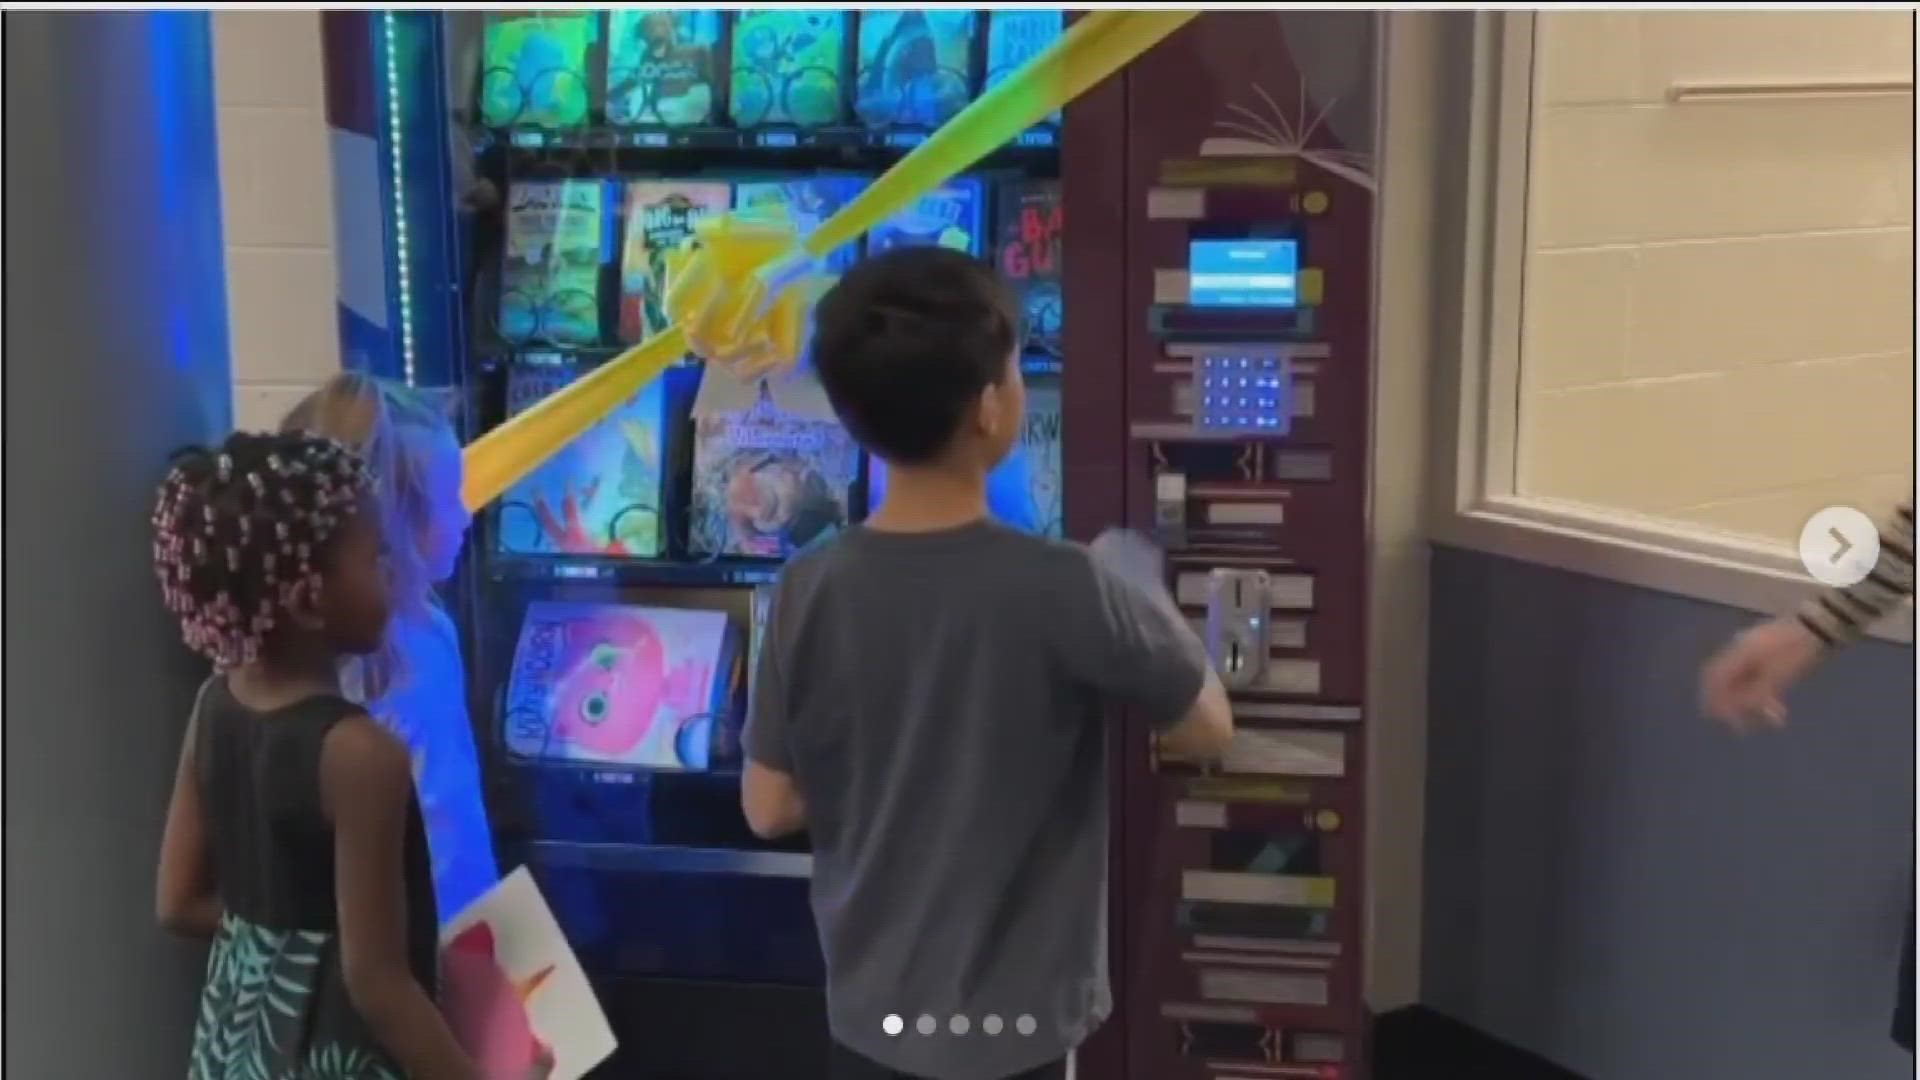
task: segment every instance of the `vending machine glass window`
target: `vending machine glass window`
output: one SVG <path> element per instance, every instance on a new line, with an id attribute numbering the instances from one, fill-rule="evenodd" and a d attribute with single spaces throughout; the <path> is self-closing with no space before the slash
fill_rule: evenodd
<path id="1" fill-rule="evenodd" d="M 774 582 L 786 557 L 857 523 L 886 496 L 885 474 L 845 433 L 805 378 L 746 386 L 689 355 L 537 465 L 477 515 L 461 606 L 480 732 L 495 766 L 497 827 L 506 859 L 529 864 L 589 969 L 610 976 L 818 985 L 823 973 L 806 897 L 812 859 L 804 835 L 770 842 L 753 836 L 740 810 L 741 734 Z M 1060 11 L 875 12 L 772 8 L 740 11 L 644 9 L 454 12 L 433 24 L 444 116 L 459 383 L 469 439 L 527 410 L 665 329 L 668 253 L 688 242 L 700 220 L 741 208 L 783 214 L 804 236 L 975 97 L 1060 35 Z M 1063 363 L 1058 116 L 911 203 L 824 261 L 829 273 L 891 246 L 939 243 L 991 260 L 1020 290 L 1026 313 L 1024 368 L 1033 390 L 1025 440 L 994 478 L 993 512 L 1016 526 L 1050 536 L 1063 534 L 1060 380 Z"/>

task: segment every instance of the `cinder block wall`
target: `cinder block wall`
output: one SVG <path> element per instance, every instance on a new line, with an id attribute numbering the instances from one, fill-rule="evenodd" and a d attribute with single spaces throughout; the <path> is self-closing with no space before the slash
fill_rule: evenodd
<path id="1" fill-rule="evenodd" d="M 1913 81 L 1913 31 L 1908 13 L 1771 12 L 1547 13 L 1538 16 L 1522 344 L 1520 490 L 1792 542 L 1809 512 L 1837 502 L 1880 513 L 1909 488 L 1913 432 L 1912 97 L 1801 93 L 1737 101 L 1671 102 L 1675 84 Z"/>
<path id="2" fill-rule="evenodd" d="M 216 99 L 236 426 L 247 428 L 271 427 L 291 404 L 339 368 L 331 161 L 325 111 L 319 14 L 313 11 L 228 11 L 216 8 L 213 15 Z"/>

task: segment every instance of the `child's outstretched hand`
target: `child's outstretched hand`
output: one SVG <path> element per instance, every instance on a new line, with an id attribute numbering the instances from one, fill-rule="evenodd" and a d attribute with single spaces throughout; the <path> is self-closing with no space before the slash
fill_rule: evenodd
<path id="1" fill-rule="evenodd" d="M 1705 665 L 1701 677 L 1702 711 L 1736 731 L 1745 732 L 1758 727 L 1780 728 L 1786 724 L 1786 709 L 1783 702 L 1784 692 L 1816 666 L 1824 653 L 1820 641 L 1796 619 L 1787 617 L 1756 625 L 1737 636 Z"/>

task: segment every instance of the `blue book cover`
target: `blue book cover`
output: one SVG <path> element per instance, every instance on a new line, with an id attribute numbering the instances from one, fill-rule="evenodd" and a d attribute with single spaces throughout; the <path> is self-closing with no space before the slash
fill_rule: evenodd
<path id="1" fill-rule="evenodd" d="M 873 129 L 897 126 L 935 128 L 962 110 L 970 100 L 978 12 L 962 9 L 863 10 L 858 33 L 855 110 L 861 121 Z"/>
<path id="2" fill-rule="evenodd" d="M 608 12 L 608 40 L 606 52 L 607 120 L 612 124 L 678 127 L 718 123 L 719 58 L 724 13 L 709 9 L 687 10 L 615 8 Z"/>
<path id="3" fill-rule="evenodd" d="M 1001 185 L 996 200 L 995 261 L 1002 276 L 1020 295 L 1025 314 L 1028 349 L 1057 356 L 1062 348 L 1062 261 L 1063 211 L 1058 180 L 1022 180 Z"/>
<path id="4" fill-rule="evenodd" d="M 878 225 L 868 234 L 867 251 L 875 254 L 901 246 L 944 246 L 979 256 L 983 254 L 984 186 L 977 178 L 960 177 L 923 196 L 903 211 Z"/>
<path id="5" fill-rule="evenodd" d="M 988 19 L 984 89 L 990 89 L 1006 79 L 1022 65 L 1056 41 L 1064 33 L 1064 12 L 1060 9 L 1035 9 L 1005 10 L 990 11 Z M 1061 120 L 1057 110 L 1046 122 L 1057 125 Z"/>
<path id="6" fill-rule="evenodd" d="M 809 235 L 868 186 L 870 178 L 849 174 L 825 174 L 763 181 L 743 180 L 735 186 L 735 209 L 782 210 L 787 214 L 802 237 Z M 852 265 L 859 255 L 858 244 L 850 243 L 830 254 L 826 261 L 830 270 L 840 272 Z"/>
<path id="7" fill-rule="evenodd" d="M 740 11 L 735 17 L 731 54 L 729 113 L 734 123 L 741 128 L 789 125 L 806 128 L 834 124 L 842 119 L 848 69 L 847 38 L 850 15 L 847 11 L 779 8 Z"/>
<path id="8" fill-rule="evenodd" d="M 663 553 L 663 461 L 667 423 L 664 381 L 656 378 L 506 491 L 496 509 L 497 545 L 502 554 L 652 558 Z M 508 414 L 516 416 L 579 377 L 580 370 L 572 365 L 511 368 L 508 380 Z"/>

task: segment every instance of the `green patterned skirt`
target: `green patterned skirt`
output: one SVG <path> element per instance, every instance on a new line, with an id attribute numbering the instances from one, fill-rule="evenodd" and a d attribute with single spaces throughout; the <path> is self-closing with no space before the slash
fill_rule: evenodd
<path id="1" fill-rule="evenodd" d="M 193 1039 L 189 1080 L 401 1080 L 402 1074 L 379 1047 L 345 993 L 336 936 L 329 932 L 272 930 L 230 914 L 224 917 L 212 946 Z"/>

